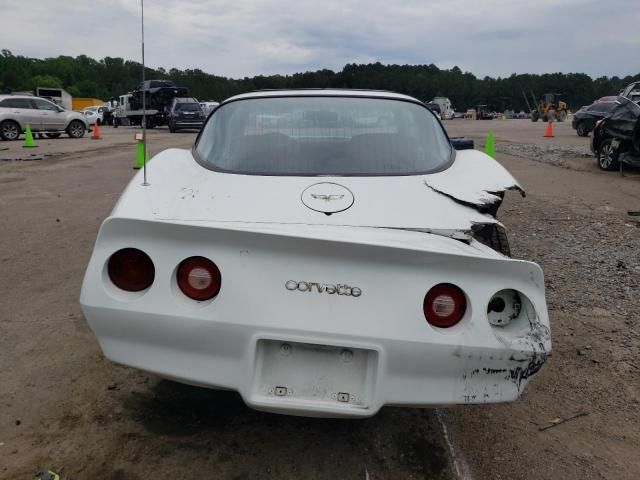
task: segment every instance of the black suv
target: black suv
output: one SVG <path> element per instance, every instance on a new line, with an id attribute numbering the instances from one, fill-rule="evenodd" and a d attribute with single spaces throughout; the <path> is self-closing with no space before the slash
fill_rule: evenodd
<path id="1" fill-rule="evenodd" d="M 169 112 L 168 123 L 170 132 L 173 133 L 181 129 L 201 129 L 206 119 L 206 117 L 199 103 L 195 98 L 178 97 L 173 99 Z"/>

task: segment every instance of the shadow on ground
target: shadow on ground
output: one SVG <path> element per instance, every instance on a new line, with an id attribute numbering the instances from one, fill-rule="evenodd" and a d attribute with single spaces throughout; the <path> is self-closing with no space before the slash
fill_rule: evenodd
<path id="1" fill-rule="evenodd" d="M 128 394 L 123 398 L 125 412 L 141 429 L 140 433 L 127 435 L 123 442 L 143 443 L 150 456 L 172 455 L 181 462 L 197 457 L 203 472 L 216 473 L 221 478 L 366 478 L 367 473 L 370 479 L 413 478 L 450 479 L 449 461 L 435 412 L 427 410 L 386 408 L 373 418 L 362 420 L 321 419 L 286 416 L 257 412 L 246 407 L 239 395 L 233 392 L 208 390 L 163 380 L 151 385 L 148 389 Z"/>

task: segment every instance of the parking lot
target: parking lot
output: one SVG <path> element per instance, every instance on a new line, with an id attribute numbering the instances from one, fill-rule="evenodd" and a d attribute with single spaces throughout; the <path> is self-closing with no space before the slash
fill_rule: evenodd
<path id="1" fill-rule="evenodd" d="M 507 226 L 514 256 L 538 262 L 545 272 L 554 351 L 550 360 L 516 403 L 429 410 L 387 408 L 368 420 L 329 420 L 272 415 L 248 409 L 237 394 L 180 385 L 106 361 L 81 314 L 78 299 L 84 272 L 99 228 L 133 174 L 136 157 L 135 129 L 101 127 L 103 139 L 36 139 L 38 148 L 22 149 L 22 142 L 0 142 L 0 288 L 3 298 L 0 307 L 0 479 L 30 478 L 41 469 L 61 470 L 72 479 L 227 478 L 496 479 L 500 478 L 631 479 L 640 478 L 640 383 L 638 298 L 640 291 L 640 218 L 627 213 L 640 210 L 640 172 L 601 172 L 589 151 L 588 138 L 579 138 L 568 123 L 554 123 L 555 138 L 543 138 L 546 125 L 525 120 L 483 121 L 455 120 L 444 123 L 450 136 L 469 136 L 482 149 L 488 130 L 495 131 L 497 158 L 520 182 L 529 195 L 508 194 L 499 217 Z M 150 155 L 169 147 L 190 148 L 196 133 L 170 134 L 165 127 L 148 131 Z"/>

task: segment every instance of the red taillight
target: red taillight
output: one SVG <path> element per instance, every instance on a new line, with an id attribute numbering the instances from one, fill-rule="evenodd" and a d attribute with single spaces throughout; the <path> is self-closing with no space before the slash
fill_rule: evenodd
<path id="1" fill-rule="evenodd" d="M 154 280 L 155 276 L 155 270 L 153 262 L 145 252 L 135 248 L 124 248 L 114 253 L 110 258 L 108 262 L 108 274 L 110 279 L 114 285 L 123 290 L 133 292 L 137 292 L 142 291 L 150 287 Z"/>
<path id="2" fill-rule="evenodd" d="M 423 310 L 425 317 L 430 324 L 440 328 L 448 328 L 457 324 L 462 318 L 466 310 L 466 299 L 464 294 L 461 289 L 454 285 L 450 284 L 439 284 L 430 289 L 424 299 L 423 306 Z"/>
<path id="3" fill-rule="evenodd" d="M 202 301 L 208 300 L 214 297 L 219 293 L 221 286 L 221 273 L 217 266 L 210 260 L 204 257 L 196 256 L 184 260 L 179 266 L 177 272 L 177 283 L 182 292 L 187 296 L 195 300 Z"/>

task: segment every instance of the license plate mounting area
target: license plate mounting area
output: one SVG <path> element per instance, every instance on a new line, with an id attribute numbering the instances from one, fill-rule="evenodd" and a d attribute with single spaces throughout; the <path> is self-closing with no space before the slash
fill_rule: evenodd
<path id="1" fill-rule="evenodd" d="M 255 371 L 251 397 L 258 402 L 303 404 L 318 404 L 335 408 L 366 409 L 370 407 L 375 382 L 378 356 L 376 351 L 366 349 L 274 340 L 261 340 L 257 341 Z"/>

